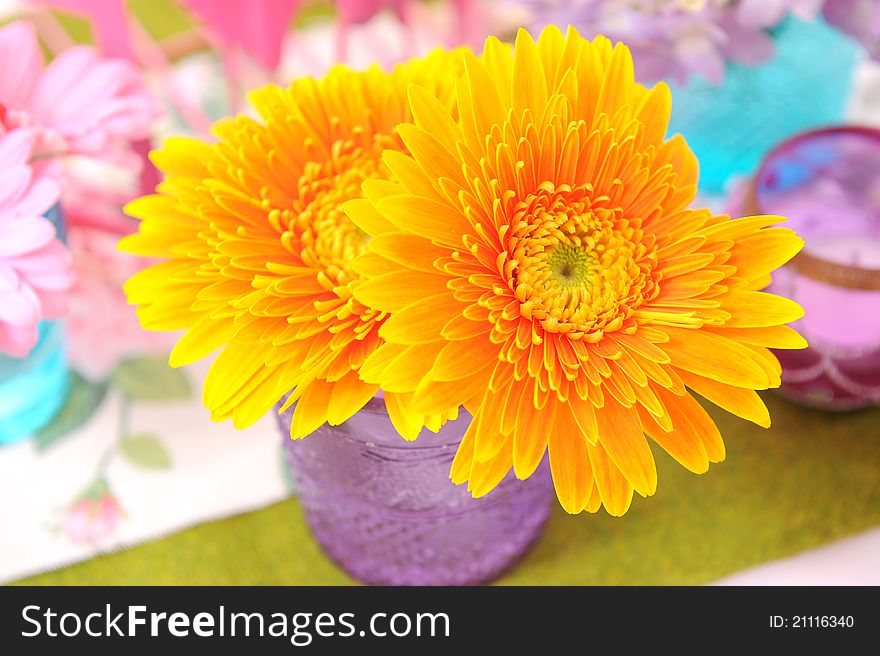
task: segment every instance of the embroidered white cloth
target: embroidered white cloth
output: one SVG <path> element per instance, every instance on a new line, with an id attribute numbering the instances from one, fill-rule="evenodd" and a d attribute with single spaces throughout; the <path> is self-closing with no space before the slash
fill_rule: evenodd
<path id="1" fill-rule="evenodd" d="M 146 373 L 150 367 L 160 372 L 161 361 L 146 366 L 141 358 L 140 374 L 141 396 L 148 395 L 151 387 L 159 399 L 131 398 L 138 388 L 124 382 L 128 390 L 113 382 L 85 424 L 59 437 L 55 443 L 44 447 L 39 437 L 0 448 L 0 583 L 49 570 L 169 534 L 196 523 L 259 508 L 285 498 L 290 493 L 283 467 L 283 439 L 271 413 L 247 430 L 237 431 L 228 423 L 214 424 L 201 404 L 199 391 L 206 368 L 168 374 Z"/>

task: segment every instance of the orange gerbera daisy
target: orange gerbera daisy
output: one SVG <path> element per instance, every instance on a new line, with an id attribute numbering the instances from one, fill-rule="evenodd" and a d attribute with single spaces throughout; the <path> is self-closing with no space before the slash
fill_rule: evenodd
<path id="1" fill-rule="evenodd" d="M 439 106 L 452 107 L 453 73 L 460 68 L 461 53 L 438 52 L 385 73 L 375 66 L 361 73 L 339 66 L 322 79 L 301 79 L 285 89 L 270 85 L 250 95 L 262 121 L 242 116 L 219 122 L 213 130 L 218 142 L 210 144 L 193 139 L 171 139 L 151 158 L 166 175 L 156 194 L 131 202 L 126 211 L 142 220 L 139 233 L 123 240 L 121 248 L 133 253 L 167 260 L 134 276 L 125 287 L 131 302 L 137 304 L 142 326 L 155 330 L 186 330 L 169 358 L 173 366 L 185 365 L 223 347 L 207 375 L 203 398 L 214 420 L 232 418 L 236 426 L 245 427 L 259 418 L 288 391 L 290 404 L 299 399 L 291 426 L 292 437 L 304 437 L 326 421 L 339 425 L 359 410 L 377 391 L 379 386 L 362 382 L 356 370 L 381 342 L 377 331 L 388 315 L 355 300 L 351 292 L 360 280 L 350 263 L 364 248 L 368 236 L 344 216 L 342 202 L 360 197 L 362 181 L 393 179 L 381 156 L 384 151 L 404 149 L 395 126 L 411 117 L 405 90 L 413 82 L 428 86 Z M 385 396 L 390 415 L 402 432 L 418 432 L 424 418 L 401 413 L 407 396 L 391 394 Z M 442 417 L 427 418 L 428 427 L 438 428 Z"/>
<path id="2" fill-rule="evenodd" d="M 802 348 L 806 342 L 785 324 L 803 315 L 797 303 L 762 292 L 771 271 L 791 258 L 803 245 L 791 230 L 769 226 L 785 219 L 768 215 L 735 220 L 688 206 L 695 198 L 698 165 L 682 137 L 665 138 L 671 103 L 668 88 L 662 83 L 650 90 L 634 82 L 633 62 L 627 48 L 601 37 L 592 42 L 550 27 L 536 41 L 521 30 L 513 50 L 490 37 L 481 57 L 468 56 L 457 88 L 458 118 L 423 89 L 414 86 L 409 94 L 415 123 L 398 127 L 409 153 L 385 159 L 398 183 L 365 183 L 367 199 L 348 202 L 346 211 L 373 239 L 354 267 L 370 278 L 353 291 L 360 303 L 393 314 L 378 332 L 387 341 L 369 357 L 360 374 L 390 392 L 413 394 L 413 411 L 429 414 L 462 402 L 475 416 L 452 465 L 452 479 L 480 496 L 491 490 L 512 467 L 519 478 L 530 477 L 547 451 L 560 504 L 569 512 L 596 511 L 601 503 L 613 516 L 625 513 L 634 493 L 651 496 L 658 482 L 648 435 L 689 470 L 702 473 L 726 454 L 715 424 L 686 388 L 740 416 L 767 427 L 770 416 L 755 391 L 780 385 L 780 365 L 767 348 Z"/>

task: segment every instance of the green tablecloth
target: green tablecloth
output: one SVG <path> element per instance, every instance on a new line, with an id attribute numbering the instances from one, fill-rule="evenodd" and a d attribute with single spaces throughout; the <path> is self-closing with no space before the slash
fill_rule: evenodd
<path id="1" fill-rule="evenodd" d="M 783 557 L 880 524 L 880 408 L 838 415 L 808 410 L 767 395 L 775 426 L 767 432 L 720 412 L 713 412 L 726 438 L 729 459 L 701 477 L 690 474 L 656 448 L 660 479 L 657 495 L 647 500 L 638 498 L 622 520 L 605 514 L 570 516 L 558 509 L 534 550 L 499 582 L 511 584 L 702 584 L 766 561 Z M 258 511 L 194 527 L 167 538 L 22 581 L 29 584 L 282 584 L 347 584 L 353 582 L 326 557 L 311 536 L 296 501 L 292 499 Z"/>

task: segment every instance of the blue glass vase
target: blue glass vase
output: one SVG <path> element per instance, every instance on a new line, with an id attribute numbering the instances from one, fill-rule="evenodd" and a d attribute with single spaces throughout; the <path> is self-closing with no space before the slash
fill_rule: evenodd
<path id="1" fill-rule="evenodd" d="M 0 444 L 15 442 L 33 434 L 52 420 L 67 400 L 69 384 L 63 321 L 43 321 L 40 326 L 40 339 L 28 357 L 21 359 L 0 355 Z M 56 227 L 59 238 L 64 239 L 63 219 L 60 209 L 57 204 L 45 214 Z"/>
<path id="2" fill-rule="evenodd" d="M 717 86 L 696 77 L 685 86 L 670 84 L 673 96 L 673 108 L 669 134 L 680 132 L 685 137 L 700 162 L 700 191 L 710 194 L 720 194 L 733 174 L 753 174 L 763 156 L 776 144 L 798 132 L 841 122 L 851 87 L 854 69 L 860 50 L 856 42 L 832 28 L 820 18 L 805 22 L 791 16 L 772 31 L 777 53 L 773 59 L 759 66 L 729 64 L 723 85 Z"/>

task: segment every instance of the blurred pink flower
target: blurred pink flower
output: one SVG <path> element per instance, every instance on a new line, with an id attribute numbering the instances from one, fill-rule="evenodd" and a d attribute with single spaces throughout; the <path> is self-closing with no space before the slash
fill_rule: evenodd
<path id="1" fill-rule="evenodd" d="M 152 121 L 158 114 L 158 105 L 149 93 L 137 68 L 126 60 L 103 59 L 91 48 L 83 46 L 72 48 L 60 54 L 45 69 L 43 56 L 33 25 L 22 20 L 0 28 L 0 56 L 4 69 L 0 79 L 0 104 L 4 108 L 0 131 L 23 127 L 35 130 L 38 136 L 36 149 L 41 155 L 84 154 L 122 161 L 126 142 L 148 136 Z"/>
<path id="2" fill-rule="evenodd" d="M 230 2 L 226 0 L 180 0 L 208 26 L 220 43 L 221 48 L 239 47 L 252 56 L 266 68 L 273 71 L 278 65 L 283 42 L 292 17 L 302 0 L 252 0 L 246 4 Z"/>
<path id="3" fill-rule="evenodd" d="M 138 258 L 116 251 L 119 238 L 137 229 L 135 223 L 121 212 L 120 208 L 128 199 L 122 194 L 114 194 L 105 189 L 89 188 L 85 183 L 72 186 L 65 196 L 65 213 L 68 223 L 68 243 L 73 255 L 76 281 L 69 295 L 69 309 L 67 322 L 68 340 L 68 358 L 72 368 L 88 379 L 96 382 L 108 379 L 119 361 L 130 356 L 146 353 L 166 353 L 170 348 L 174 335 L 147 331 L 140 327 L 134 306 L 128 305 L 123 289 L 124 280 L 152 262 L 144 258 Z"/>
<path id="4" fill-rule="evenodd" d="M 339 19 L 344 25 L 364 23 L 378 13 L 387 8 L 393 9 L 400 19 L 405 20 L 407 9 L 413 0 L 336 0 L 335 4 L 339 15 Z"/>
<path id="5" fill-rule="evenodd" d="M 97 44 L 106 56 L 133 59 L 130 36 L 127 21 L 125 0 L 30 0 L 30 3 L 46 5 L 70 12 L 86 19 L 91 23 Z"/>
<path id="6" fill-rule="evenodd" d="M 823 10 L 825 19 L 832 25 L 860 41 L 873 59 L 880 60 L 880 0 L 826 0 Z"/>
<path id="7" fill-rule="evenodd" d="M 476 48 L 481 47 L 489 31 L 489 20 L 485 8 L 473 0 L 454 0 L 450 2 L 409 2 L 404 12 L 405 24 L 395 11 L 379 11 L 361 22 L 350 20 L 344 30 L 342 22 L 319 24 L 298 32 L 288 41 L 286 55 L 279 71 L 279 78 L 290 79 L 305 76 L 321 76 L 337 63 L 344 63 L 359 70 L 374 64 L 386 69 L 406 59 L 424 55 L 436 48 L 466 45 Z M 370 3 L 375 10 L 382 3 Z"/>
<path id="8" fill-rule="evenodd" d="M 42 215 L 56 203 L 59 193 L 58 182 L 29 165 L 32 148 L 32 134 L 22 130 L 15 130 L 0 137 L 0 352 L 17 357 L 25 357 L 38 340 L 38 325 L 40 320 L 60 317 L 66 309 L 65 293 L 72 283 L 70 254 L 57 239 L 54 225 Z"/>
<path id="9" fill-rule="evenodd" d="M 122 509 L 115 497 L 108 491 L 99 496 L 87 495 L 69 507 L 66 512 L 63 523 L 63 530 L 68 539 L 72 542 L 83 545 L 94 545 L 114 532 L 123 514 Z"/>

